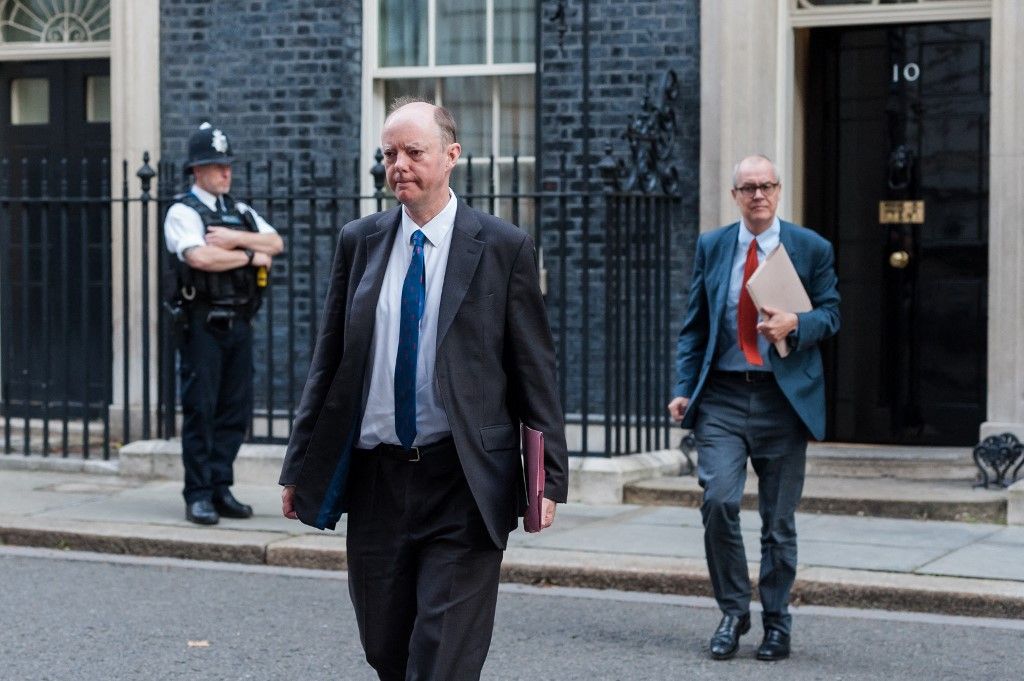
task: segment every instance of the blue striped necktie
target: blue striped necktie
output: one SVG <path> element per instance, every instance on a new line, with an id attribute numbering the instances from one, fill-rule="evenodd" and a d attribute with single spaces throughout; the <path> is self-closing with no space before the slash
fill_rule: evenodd
<path id="1" fill-rule="evenodd" d="M 419 339 L 419 322 L 423 315 L 425 300 L 425 271 L 423 251 L 425 236 L 421 230 L 416 230 L 411 237 L 413 253 L 403 286 L 401 296 L 399 341 L 395 367 L 394 383 L 395 421 L 396 433 L 401 444 L 407 449 L 411 448 L 416 435 L 416 374 Z"/>

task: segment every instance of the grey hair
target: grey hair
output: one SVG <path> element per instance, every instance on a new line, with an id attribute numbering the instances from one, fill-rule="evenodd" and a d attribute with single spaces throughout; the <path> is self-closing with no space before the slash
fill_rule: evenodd
<path id="1" fill-rule="evenodd" d="M 394 99 L 388 108 L 388 119 L 399 109 L 410 104 L 419 103 L 429 104 L 434 107 L 434 121 L 439 130 L 443 149 L 457 141 L 457 127 L 453 114 L 447 108 L 436 105 L 432 102 L 422 97 L 412 96 L 403 96 Z"/>
<path id="2" fill-rule="evenodd" d="M 772 171 L 775 176 L 775 181 L 781 183 L 782 179 L 777 167 L 771 159 L 765 155 L 761 154 L 756 154 L 745 157 L 734 165 L 732 177 L 732 184 L 733 188 L 737 188 L 738 173 L 739 175 L 740 168 L 745 161 L 752 159 L 760 159 L 766 161 L 770 164 Z"/>

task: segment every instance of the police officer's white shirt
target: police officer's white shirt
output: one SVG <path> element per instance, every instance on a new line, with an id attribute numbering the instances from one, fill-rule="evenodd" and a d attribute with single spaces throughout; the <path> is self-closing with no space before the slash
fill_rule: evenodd
<path id="1" fill-rule="evenodd" d="M 177 254 L 179 260 L 184 261 L 184 251 L 189 248 L 205 245 L 205 229 L 199 213 L 182 203 L 175 203 L 168 211 L 164 223 L 165 241 L 169 251 Z M 200 201 L 212 210 L 219 211 L 224 209 L 223 199 L 205 190 L 194 184 L 190 190 Z M 275 229 L 254 210 L 241 201 L 234 204 L 241 213 L 252 212 L 260 233 L 276 233 Z"/>
<path id="2" fill-rule="evenodd" d="M 450 198 L 444 209 L 421 228 L 402 210 L 401 224 L 390 255 L 376 309 L 372 350 L 367 375 L 366 397 L 358 448 L 369 449 L 381 443 L 399 444 L 395 425 L 394 378 L 399 341 L 401 298 L 405 278 L 413 253 L 411 238 L 415 230 L 421 230 L 426 237 L 424 245 L 425 301 L 423 316 L 420 321 L 416 374 L 416 435 L 413 446 L 430 444 L 450 435 L 450 428 L 434 376 L 438 314 L 458 202 L 454 193 L 449 188 Z"/>

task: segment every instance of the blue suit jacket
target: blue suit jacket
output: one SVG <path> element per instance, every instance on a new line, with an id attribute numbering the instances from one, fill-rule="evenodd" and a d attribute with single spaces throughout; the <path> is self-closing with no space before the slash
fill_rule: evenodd
<path id="1" fill-rule="evenodd" d="M 770 364 L 779 386 L 814 438 L 825 439 L 825 397 L 822 362 L 818 344 L 838 331 L 840 324 L 839 301 L 832 246 L 828 241 L 809 229 L 781 220 L 780 242 L 785 245 L 795 268 L 812 302 L 812 311 L 798 314 L 799 322 L 796 347 L 786 358 L 781 358 L 772 346 Z M 694 269 L 687 310 L 677 343 L 675 396 L 689 397 L 690 401 L 683 419 L 683 427 L 693 427 L 704 386 L 718 354 L 717 342 L 720 325 L 724 324 L 731 270 L 737 246 L 739 222 L 700 235 L 697 242 Z"/>

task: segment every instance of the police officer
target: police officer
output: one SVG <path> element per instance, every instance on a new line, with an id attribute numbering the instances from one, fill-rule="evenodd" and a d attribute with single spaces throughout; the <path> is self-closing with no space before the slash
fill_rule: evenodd
<path id="1" fill-rule="evenodd" d="M 225 133 L 205 122 L 191 135 L 185 172 L 194 175 L 194 185 L 169 208 L 164 223 L 166 245 L 178 258 L 173 306 L 180 310 L 179 344 L 183 419 L 182 443 L 185 484 L 186 519 L 202 525 L 216 524 L 220 517 L 249 518 L 253 508 L 238 501 L 229 490 L 233 482 L 233 462 L 247 430 L 253 402 L 253 357 L 251 320 L 258 307 L 272 257 L 283 251 L 283 241 L 276 231 L 251 208 L 230 198 L 233 154 Z"/>

